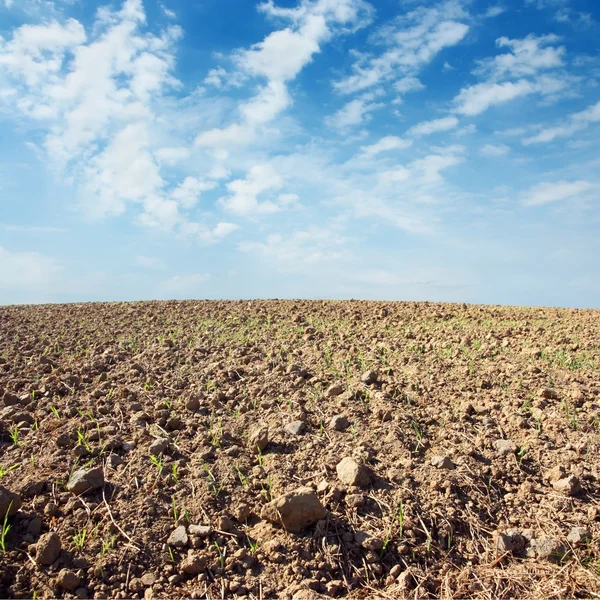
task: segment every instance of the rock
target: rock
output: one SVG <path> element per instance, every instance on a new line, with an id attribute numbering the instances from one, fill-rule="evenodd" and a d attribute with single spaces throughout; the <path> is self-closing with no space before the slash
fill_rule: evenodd
<path id="1" fill-rule="evenodd" d="M 540 398 L 551 399 L 558 399 L 559 397 L 558 393 L 554 390 L 549 388 L 541 388 L 539 394 Z"/>
<path id="2" fill-rule="evenodd" d="M 101 488 L 104 484 L 104 472 L 102 467 L 97 467 L 90 469 L 80 469 L 73 474 L 69 480 L 66 487 L 68 491 L 75 495 L 78 495 Z"/>
<path id="3" fill-rule="evenodd" d="M 165 438 L 156 438 L 150 445 L 148 450 L 150 455 L 155 456 L 159 456 L 167 451 L 169 444 L 169 440 Z"/>
<path id="4" fill-rule="evenodd" d="M 372 476 L 370 469 L 366 466 L 357 462 L 356 460 L 350 457 L 345 457 L 336 467 L 336 471 L 339 479 L 345 484 L 358 487 L 365 487 L 369 485 Z"/>
<path id="5" fill-rule="evenodd" d="M 530 547 L 538 558 L 553 560 L 560 560 L 565 553 L 565 548 L 558 540 L 549 536 L 542 536 L 538 538 L 532 539 L 530 543 Z"/>
<path id="6" fill-rule="evenodd" d="M 348 494 L 345 498 L 345 502 L 348 507 L 358 508 L 363 505 L 365 501 L 365 497 L 361 494 Z"/>
<path id="7" fill-rule="evenodd" d="M 195 555 L 192 555 L 185 558 L 180 564 L 180 568 L 182 572 L 188 575 L 197 575 L 205 569 L 206 565 L 206 558 Z"/>
<path id="8" fill-rule="evenodd" d="M 192 397 L 187 400 L 185 405 L 186 409 L 193 412 L 197 411 L 200 407 L 200 402 L 198 398 L 196 397 Z"/>
<path id="9" fill-rule="evenodd" d="M 167 541 L 168 544 L 175 547 L 185 547 L 188 543 L 188 535 L 185 526 L 181 525 L 176 528 L 170 535 Z"/>
<path id="10" fill-rule="evenodd" d="M 562 493 L 568 496 L 574 496 L 581 490 L 581 486 L 579 480 L 575 475 L 572 474 L 564 478 L 554 481 L 552 484 L 554 490 Z"/>
<path id="11" fill-rule="evenodd" d="M 264 427 L 260 427 L 252 431 L 249 436 L 248 442 L 248 446 L 256 453 L 261 452 L 268 446 L 269 442 L 269 435 L 268 428 Z"/>
<path id="12" fill-rule="evenodd" d="M 515 454 L 517 450 L 517 445 L 511 440 L 500 439 L 495 441 L 494 441 L 493 445 L 499 455 L 503 456 L 507 456 L 511 454 Z"/>
<path id="13" fill-rule="evenodd" d="M 250 507 L 246 504 L 242 503 L 233 511 L 233 515 L 236 520 L 240 523 L 242 523 L 246 521 L 250 515 L 251 511 Z"/>
<path id="14" fill-rule="evenodd" d="M 344 386 L 340 383 L 336 383 L 332 385 L 326 390 L 325 396 L 328 398 L 333 398 L 342 394 L 344 390 Z"/>
<path id="15" fill-rule="evenodd" d="M 36 559 L 39 564 L 47 566 L 53 564 L 58 558 L 62 548 L 61 540 L 56 533 L 51 532 L 42 535 L 39 540 L 36 546 Z"/>
<path id="16" fill-rule="evenodd" d="M 285 430 L 292 435 L 300 435 L 304 433 L 306 429 L 306 424 L 302 421 L 298 420 L 290 423 L 285 426 Z"/>
<path id="17" fill-rule="evenodd" d="M 261 518 L 273 523 L 283 526 L 286 530 L 296 533 L 324 518 L 327 513 L 314 490 L 306 487 L 302 487 L 290 492 L 289 492 L 277 498 L 264 506 L 261 512 Z"/>
<path id="18" fill-rule="evenodd" d="M 107 462 L 107 466 L 110 468 L 114 469 L 118 466 L 122 464 L 124 461 L 120 456 L 115 454 L 112 454 L 108 457 Z"/>
<path id="19" fill-rule="evenodd" d="M 216 529 L 220 531 L 229 532 L 233 532 L 236 528 L 235 524 L 232 519 L 226 516 L 222 516 L 217 519 L 216 525 Z"/>
<path id="20" fill-rule="evenodd" d="M 20 496 L 0 484 L 0 520 L 3 520 L 6 515 L 12 516 L 18 512 L 22 505 L 22 501 Z"/>
<path id="21" fill-rule="evenodd" d="M 455 469 L 455 465 L 449 457 L 442 455 L 433 455 L 430 461 L 431 465 L 439 469 L 443 469 L 450 470 Z"/>
<path id="22" fill-rule="evenodd" d="M 133 451 L 136 447 L 136 443 L 133 441 L 125 441 L 127 442 L 123 442 L 122 447 L 123 450 L 127 452 Z"/>
<path id="23" fill-rule="evenodd" d="M 565 468 L 561 465 L 557 465 L 554 467 L 546 471 L 543 476 L 545 480 L 552 484 L 556 481 L 565 477 L 567 473 Z"/>
<path id="24" fill-rule="evenodd" d="M 591 539 L 591 535 L 589 529 L 585 527 L 576 526 L 572 528 L 567 536 L 567 541 L 574 546 L 578 546 L 582 545 L 586 542 Z"/>
<path id="25" fill-rule="evenodd" d="M 34 416 L 30 412 L 24 411 L 20 411 L 12 414 L 11 419 L 13 423 L 18 424 L 26 423 L 27 424 L 34 424 Z"/>
<path id="26" fill-rule="evenodd" d="M 18 396 L 14 394 L 7 392 L 5 392 L 2 398 L 2 400 L 5 406 L 12 406 L 16 405 L 20 403 L 20 400 Z"/>
<path id="27" fill-rule="evenodd" d="M 83 587 L 82 587 L 75 589 L 75 594 L 77 598 L 84 600 L 88 598 L 88 592 L 87 588 Z"/>
<path id="28" fill-rule="evenodd" d="M 504 554 L 508 552 L 513 553 L 518 553 L 523 551 L 527 543 L 527 540 L 519 531 L 510 529 L 503 533 L 498 533 L 495 538 L 494 543 L 496 550 L 498 554 Z"/>
<path id="29" fill-rule="evenodd" d="M 58 574 L 56 581 L 56 585 L 64 590 L 74 592 L 79 586 L 80 588 L 81 581 L 80 577 L 74 572 L 70 570 L 66 569 L 62 569 Z"/>
<path id="30" fill-rule="evenodd" d="M 146 586 L 145 586 L 140 578 L 133 578 L 129 581 L 128 588 L 129 590 L 134 593 L 139 593 L 143 592 Z"/>
<path id="31" fill-rule="evenodd" d="M 379 538 L 373 536 L 366 532 L 362 531 L 357 531 L 354 535 L 354 539 L 356 543 L 366 550 L 377 551 L 381 550 L 384 546 L 384 542 Z"/>
<path id="32" fill-rule="evenodd" d="M 331 420 L 329 424 L 329 428 L 336 431 L 343 431 L 349 427 L 350 423 L 348 419 L 345 415 L 335 415 Z"/>
<path id="33" fill-rule="evenodd" d="M 378 379 L 378 375 L 377 371 L 373 370 L 368 370 L 363 373 L 361 377 L 361 382 L 368 385 L 376 383 Z"/>
<path id="34" fill-rule="evenodd" d="M 212 529 L 210 526 L 200 525 L 189 525 L 189 534 L 197 537 L 204 538 L 208 537 L 212 534 Z"/>

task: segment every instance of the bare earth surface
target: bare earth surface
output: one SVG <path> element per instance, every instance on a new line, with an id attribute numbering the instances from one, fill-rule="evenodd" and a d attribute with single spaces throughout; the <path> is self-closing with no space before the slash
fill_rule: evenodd
<path id="1" fill-rule="evenodd" d="M 166 302 L 0 307 L 0 520 L 4 550 L 0 550 L 0 597 L 175 598 L 187 597 L 508 598 L 598 597 L 600 590 L 600 311 L 473 306 L 423 303 L 246 301 L 242 302 Z"/>

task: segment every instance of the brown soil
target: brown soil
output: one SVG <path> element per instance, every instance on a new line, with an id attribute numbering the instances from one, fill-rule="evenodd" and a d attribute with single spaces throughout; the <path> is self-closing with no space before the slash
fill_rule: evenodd
<path id="1" fill-rule="evenodd" d="M 381 597 L 504 598 L 597 597 L 600 592 L 600 315 L 599 311 L 474 306 L 424 303 L 248 301 L 240 302 L 166 302 L 0 307 L 0 485 L 22 498 L 20 511 L 0 521 L 9 527 L 0 556 L 0 597 L 176 598 L 181 597 Z M 268 522 L 264 504 L 300 487 L 312 488 L 326 511 L 297 533 Z M 102 466 L 105 480 L 77 496 L 75 471 Z M 268 428 L 268 444 L 261 453 L 255 447 L 258 427 Z M 57 534 L 63 550 L 55 557 L 49 531 Z M 313 494 L 307 489 L 292 510 Z M 164 453 L 154 441 L 164 437 Z"/>

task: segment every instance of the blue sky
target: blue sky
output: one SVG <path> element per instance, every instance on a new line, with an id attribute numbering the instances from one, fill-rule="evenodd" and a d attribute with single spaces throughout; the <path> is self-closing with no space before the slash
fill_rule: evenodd
<path id="1" fill-rule="evenodd" d="M 84 0 L 0 0 L 0 303 L 189 298 L 301 297 L 418 300 L 600 307 L 600 5 L 594 0 L 424 0 L 270 0 L 128 0 L 109 3 Z"/>

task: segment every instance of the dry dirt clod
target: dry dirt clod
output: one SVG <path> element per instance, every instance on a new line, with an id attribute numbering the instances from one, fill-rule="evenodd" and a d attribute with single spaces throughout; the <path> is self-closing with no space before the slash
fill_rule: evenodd
<path id="1" fill-rule="evenodd" d="M 575 475 L 571 474 L 564 478 L 556 480 L 552 484 L 554 490 L 563 493 L 568 496 L 573 496 L 577 494 L 581 490 L 581 486 L 579 480 Z"/>
<path id="2" fill-rule="evenodd" d="M 18 512 L 22 505 L 22 501 L 20 496 L 0 484 L 0 519 L 4 520 L 5 515 L 12 516 Z"/>
<path id="3" fill-rule="evenodd" d="M 576 547 L 584 544 L 591 539 L 591 535 L 589 530 L 587 527 L 575 526 L 569 532 L 567 536 L 567 541 Z"/>
<path id="4" fill-rule="evenodd" d="M 197 575 L 205 569 L 206 565 L 206 559 L 197 555 L 188 555 L 180 564 L 180 568 L 182 572 L 188 575 Z"/>
<path id="5" fill-rule="evenodd" d="M 361 378 L 361 382 L 367 385 L 376 384 L 378 379 L 378 375 L 377 371 L 373 370 L 367 370 L 362 374 Z"/>
<path id="6" fill-rule="evenodd" d="M 443 455 L 433 455 L 430 461 L 431 465 L 439 469 L 451 470 L 455 469 L 455 465 L 452 460 L 448 457 Z"/>
<path id="7" fill-rule="evenodd" d="M 327 513 L 314 490 L 306 487 L 302 487 L 287 493 L 264 505 L 261 514 L 261 518 L 284 527 L 288 531 L 296 533 L 324 518 Z"/>
<path id="8" fill-rule="evenodd" d="M 552 484 L 556 481 L 564 478 L 567 474 L 565 467 L 561 465 L 556 465 L 556 466 L 548 470 L 544 473 L 544 479 Z"/>
<path id="9" fill-rule="evenodd" d="M 329 424 L 329 428 L 336 431 L 343 431 L 349 427 L 350 423 L 348 419 L 345 415 L 339 414 L 341 415 L 335 415 L 331 420 Z"/>
<path id="10" fill-rule="evenodd" d="M 268 446 L 269 442 L 269 433 L 268 428 L 264 427 L 259 427 L 251 432 L 248 439 L 248 445 L 251 450 L 256 453 L 261 452 Z"/>
<path id="11" fill-rule="evenodd" d="M 90 469 L 81 469 L 75 472 L 69 480 L 66 487 L 68 491 L 75 495 L 83 494 L 101 488 L 104 484 L 104 472 L 101 466 Z"/>
<path id="12" fill-rule="evenodd" d="M 188 529 L 189 534 L 201 538 L 206 538 L 210 536 L 212 532 L 212 528 L 210 526 L 202 525 L 190 525 Z"/>
<path id="13" fill-rule="evenodd" d="M 306 429 L 306 426 L 304 422 L 299 420 L 297 420 L 290 423 L 285 426 L 285 430 L 292 435 L 300 435 L 304 433 Z"/>
<path id="14" fill-rule="evenodd" d="M 559 397 L 558 393 L 554 390 L 549 388 L 541 388 L 539 394 L 540 398 L 551 399 L 558 399 Z"/>
<path id="15" fill-rule="evenodd" d="M 2 398 L 3 402 L 5 406 L 12 406 L 16 405 L 20 403 L 20 400 L 18 396 L 14 394 L 7 392 L 5 392 Z"/>
<path id="16" fill-rule="evenodd" d="M 150 455 L 155 456 L 159 456 L 167 451 L 169 444 L 169 440 L 165 438 L 156 438 L 150 445 L 148 451 Z"/>
<path id="17" fill-rule="evenodd" d="M 53 564 L 58 558 L 62 548 L 61 540 L 57 534 L 53 532 L 50 532 L 42 535 L 36 545 L 36 560 L 39 564 L 47 566 Z"/>
<path id="18" fill-rule="evenodd" d="M 344 392 L 344 388 L 343 384 L 339 383 L 334 383 L 336 384 L 333 384 L 327 389 L 325 394 L 326 398 L 333 398 L 340 395 Z"/>
<path id="19" fill-rule="evenodd" d="M 534 550 L 536 556 L 543 559 L 554 560 L 559 560 L 565 554 L 565 549 L 559 540 L 556 539 L 549 536 L 540 536 L 540 537 L 532 539 L 530 543 L 531 550 Z"/>
<path id="20" fill-rule="evenodd" d="M 368 533 L 363 531 L 357 531 L 354 535 L 354 539 L 356 543 L 366 550 L 377 551 L 381 550 L 384 546 L 384 542 L 379 538 L 375 537 Z"/>
<path id="21" fill-rule="evenodd" d="M 351 486 L 360 487 L 365 487 L 370 484 L 372 476 L 370 469 L 366 466 L 358 462 L 353 457 L 344 457 L 336 467 L 336 471 L 339 479 L 344 483 Z"/>
<path id="22" fill-rule="evenodd" d="M 167 542 L 170 546 L 179 547 L 185 547 L 188 543 L 188 535 L 185 526 L 182 525 L 173 530 L 168 539 Z"/>
<path id="23" fill-rule="evenodd" d="M 56 581 L 56 586 L 65 590 L 73 592 L 79 587 L 80 587 L 81 581 L 80 577 L 74 572 L 70 570 L 66 569 L 62 569 L 58 574 Z"/>
<path id="24" fill-rule="evenodd" d="M 511 454 L 515 454 L 517 450 L 517 445 L 511 440 L 500 439 L 495 441 L 494 441 L 493 445 L 497 453 L 501 456 L 507 456 Z"/>

